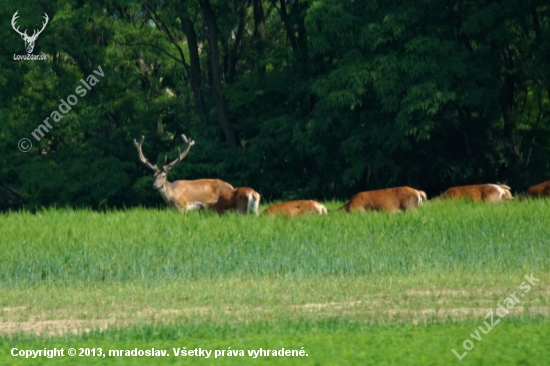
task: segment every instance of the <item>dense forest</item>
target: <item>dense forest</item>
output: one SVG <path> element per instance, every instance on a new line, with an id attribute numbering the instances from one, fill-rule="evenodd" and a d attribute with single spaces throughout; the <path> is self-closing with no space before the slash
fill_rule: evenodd
<path id="1" fill-rule="evenodd" d="M 164 205 L 161 197 L 152 187 L 153 173 L 140 163 L 132 139 L 145 136 L 143 150 L 148 159 L 159 164 L 166 158 L 174 159 L 182 145 L 181 133 L 196 141 L 186 158 L 170 172 L 169 179 L 221 178 L 235 186 L 251 186 L 261 193 L 264 200 L 300 198 L 344 199 L 359 191 L 405 185 L 424 190 L 432 197 L 452 185 L 498 182 L 509 184 L 516 193 L 550 177 L 550 3 L 540 0 L 361 0 L 102 0 L 98 1 L 68 0 L 21 1 L 5 0 L 0 10 L 1 64 L 0 83 L 0 210 L 33 209 L 55 205 L 97 209 Z M 29 53 L 21 34 L 41 30 L 30 53 L 46 59 L 18 60 Z M 33 147 L 22 153 L 21 139 L 28 139 L 23 147 Z"/>

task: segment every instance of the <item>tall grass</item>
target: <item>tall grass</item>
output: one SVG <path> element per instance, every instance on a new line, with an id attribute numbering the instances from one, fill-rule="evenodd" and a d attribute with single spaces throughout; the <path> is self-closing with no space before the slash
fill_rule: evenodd
<path id="1" fill-rule="evenodd" d="M 153 284 L 168 280 L 204 280 L 226 278 L 320 278 L 326 276 L 391 276 L 460 273 L 492 274 L 507 271 L 547 271 L 550 266 L 550 249 L 547 240 L 550 236 L 550 201 L 540 200 L 491 205 L 456 202 L 430 203 L 413 212 L 401 214 L 372 213 L 360 214 L 332 213 L 325 217 L 284 218 L 201 215 L 194 213 L 184 215 L 165 210 L 160 211 L 140 209 L 102 213 L 59 209 L 42 211 L 36 214 L 21 212 L 0 216 L 0 281 L 4 287 L 44 283 L 69 284 L 97 282 L 116 283 L 136 280 Z"/>

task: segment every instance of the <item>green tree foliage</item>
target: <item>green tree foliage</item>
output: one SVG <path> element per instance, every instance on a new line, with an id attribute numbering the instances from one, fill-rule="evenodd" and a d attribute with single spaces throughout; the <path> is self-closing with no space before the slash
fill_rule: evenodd
<path id="1" fill-rule="evenodd" d="M 182 132 L 197 141 L 187 158 L 172 170 L 169 179 L 221 178 L 236 186 L 251 185 L 266 198 L 345 198 L 357 191 L 409 184 L 435 195 L 451 185 L 503 181 L 519 191 L 550 176 L 550 40 L 550 5 L 540 0 L 464 1 L 237 0 L 150 1 L 106 0 L 90 3 L 61 0 L 22 4 L 8 0 L 0 10 L 1 49 L 5 55 L 26 54 L 22 39 L 10 26 L 13 14 L 18 11 L 17 25 L 31 33 L 40 26 L 45 12 L 50 22 L 37 39 L 33 54 L 47 54 L 47 61 L 16 61 L 7 56 L 0 61 L 0 116 L 4 122 L 0 131 L 0 209 L 35 208 L 51 205 L 86 207 L 163 206 L 161 198 L 152 188 L 151 172 L 139 164 L 132 139 L 145 135 L 144 152 L 152 162 L 175 157 Z M 30 135 L 86 77 L 100 66 L 106 75 L 38 142 Z M 34 145 L 29 153 L 19 152 L 17 142 L 28 137 Z"/>

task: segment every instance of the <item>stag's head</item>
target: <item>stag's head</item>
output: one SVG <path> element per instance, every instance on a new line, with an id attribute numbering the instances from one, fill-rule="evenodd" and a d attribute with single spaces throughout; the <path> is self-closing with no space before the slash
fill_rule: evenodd
<path id="1" fill-rule="evenodd" d="M 154 177 L 155 179 L 153 184 L 153 188 L 158 190 L 159 189 L 163 188 L 167 181 L 167 175 L 171 167 L 170 165 L 166 165 L 166 157 L 164 163 L 161 168 L 157 168 L 154 172 Z M 181 150 L 180 153 L 181 155 Z"/>
<path id="2" fill-rule="evenodd" d="M 172 167 L 182 160 L 186 156 L 190 148 L 196 143 L 192 140 L 188 140 L 186 136 L 182 134 L 182 138 L 186 146 L 183 152 L 178 148 L 178 156 L 175 160 L 168 164 L 167 163 L 167 157 L 165 156 L 164 162 L 161 169 L 156 165 L 151 164 L 145 157 L 142 151 L 142 144 L 144 141 L 144 136 L 142 136 L 139 142 L 134 139 L 134 144 L 138 152 L 139 159 L 143 164 L 149 168 L 154 171 L 155 180 L 153 184 L 153 188 L 160 189 L 164 187 L 167 182 L 167 174 Z"/>
<path id="3" fill-rule="evenodd" d="M 503 190 L 504 192 L 501 198 L 501 200 L 514 200 L 514 198 L 511 192 L 511 188 L 509 186 L 505 185 L 499 185 Z"/>
<path id="4" fill-rule="evenodd" d="M 16 20 L 19 16 L 17 10 L 13 15 L 11 23 L 14 30 L 21 36 L 25 43 L 25 46 L 27 53 L 31 54 L 34 48 L 35 42 L 39 34 L 43 31 L 47 24 L 49 19 L 46 13 L 43 15 L 45 21 L 43 24 L 42 29 L 38 30 L 34 30 L 33 34 L 30 36 L 27 35 L 27 29 L 23 32 L 19 31 L 19 27 L 16 28 Z"/>
<path id="5" fill-rule="evenodd" d="M 168 172 L 163 169 L 157 169 L 154 173 L 155 181 L 154 179 L 153 188 L 156 189 L 160 189 L 165 186 L 166 181 L 166 177 Z"/>

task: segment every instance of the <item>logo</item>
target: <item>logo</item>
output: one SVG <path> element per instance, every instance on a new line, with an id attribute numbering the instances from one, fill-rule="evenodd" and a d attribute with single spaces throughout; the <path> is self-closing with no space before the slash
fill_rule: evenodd
<path id="1" fill-rule="evenodd" d="M 26 28 L 24 32 L 19 31 L 19 27 L 16 27 L 16 21 L 18 17 L 19 19 L 18 11 L 16 11 L 12 18 L 11 24 L 14 30 L 21 36 L 25 43 L 25 47 L 27 55 L 14 55 L 14 60 L 23 59 L 21 60 L 26 60 L 45 59 L 45 55 L 38 56 L 34 55 L 30 55 L 33 51 L 37 37 L 39 36 L 44 29 L 48 23 L 49 19 L 48 15 L 45 12 L 43 17 L 45 21 L 42 25 L 42 28 L 39 30 L 35 30 L 31 36 L 28 36 Z"/>

